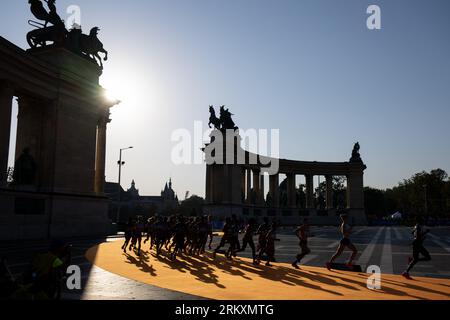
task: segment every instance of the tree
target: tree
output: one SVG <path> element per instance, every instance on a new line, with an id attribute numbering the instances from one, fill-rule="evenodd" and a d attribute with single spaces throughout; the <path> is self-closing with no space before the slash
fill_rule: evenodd
<path id="1" fill-rule="evenodd" d="M 422 215 L 426 218 L 431 217 L 439 218 L 449 216 L 449 208 L 448 203 L 450 186 L 449 188 L 448 174 L 443 169 L 435 169 L 428 173 L 423 171 L 414 175 L 409 179 L 406 179 L 396 187 L 386 190 L 385 194 L 387 202 L 387 207 L 390 213 L 394 207 L 397 210 L 412 216 Z"/>
<path id="2" fill-rule="evenodd" d="M 205 203 L 204 199 L 198 196 L 194 195 L 192 195 L 192 196 L 185 200 L 181 202 L 179 209 L 180 213 L 186 216 L 199 216 L 203 215 L 203 207 Z"/>
<path id="3" fill-rule="evenodd" d="M 369 216 L 375 216 L 378 218 L 382 218 L 388 214 L 386 203 L 386 198 L 384 190 L 376 189 L 377 188 L 365 187 L 364 190 L 364 198 L 366 214 Z"/>

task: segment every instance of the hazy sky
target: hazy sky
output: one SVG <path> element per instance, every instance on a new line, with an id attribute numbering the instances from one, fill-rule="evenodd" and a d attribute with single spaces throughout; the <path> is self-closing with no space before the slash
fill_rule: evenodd
<path id="1" fill-rule="evenodd" d="M 450 0 L 370 0 L 149 0 L 109 1 L 103 0 L 58 0 L 57 4 L 61 17 L 66 18 L 65 9 L 72 4 L 80 5 L 83 30 L 86 34 L 93 25 L 101 28 L 99 36 L 110 53 L 110 60 L 106 62 L 102 83 L 124 102 L 113 110 L 108 132 L 107 180 L 116 181 L 119 148 L 131 145 L 136 149 L 124 152 L 123 186 L 127 186 L 134 177 L 142 194 L 158 194 L 168 177 L 173 177 L 174 187 L 181 199 L 187 191 L 204 196 L 205 165 L 177 166 L 171 163 L 172 132 L 182 127 L 193 131 L 194 120 L 208 121 L 208 106 L 226 104 L 235 115 L 234 120 L 242 128 L 280 129 L 280 153 L 283 158 L 324 161 L 345 161 L 349 159 L 354 142 L 360 141 L 362 157 L 367 166 L 364 184 L 376 187 L 390 187 L 419 171 L 439 167 L 450 172 L 450 18 Z M 26 49 L 25 33 L 30 30 L 26 20 L 32 18 L 27 0 L 2 0 L 1 5 L 0 35 Z M 382 30 L 372 32 L 366 28 L 366 9 L 371 3 L 381 6 Z"/>

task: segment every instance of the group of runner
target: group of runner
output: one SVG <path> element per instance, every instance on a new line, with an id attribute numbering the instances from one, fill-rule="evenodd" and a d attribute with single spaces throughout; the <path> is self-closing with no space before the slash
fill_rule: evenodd
<path id="1" fill-rule="evenodd" d="M 277 226 L 276 222 L 269 223 L 268 218 L 264 218 L 262 224 L 258 226 L 257 221 L 253 218 L 249 219 L 243 230 L 242 247 L 239 240 L 239 233 L 241 225 L 234 214 L 231 218 L 227 218 L 222 230 L 223 234 L 220 242 L 213 252 L 213 257 L 215 257 L 218 252 L 224 253 L 228 260 L 232 260 L 232 258 L 237 256 L 237 253 L 245 251 L 248 245 L 252 251 L 253 264 L 257 265 L 261 262 L 263 255 L 267 256 L 266 266 L 270 266 L 270 262 L 275 262 L 275 242 L 280 240 L 276 236 L 276 232 Z M 256 248 L 253 238 L 254 234 L 258 236 L 258 242 Z M 229 242 L 229 247 L 227 251 L 221 250 Z"/>
<path id="2" fill-rule="evenodd" d="M 176 260 L 176 256 L 183 252 L 187 254 L 203 254 L 208 243 L 211 250 L 211 243 L 213 239 L 213 227 L 211 217 L 203 216 L 186 218 L 182 216 L 169 216 L 171 217 L 156 216 L 144 221 L 141 217 L 134 219 L 130 218 L 126 226 L 125 235 L 125 241 L 122 247 L 122 251 L 137 249 L 137 255 L 140 256 L 143 236 L 144 233 L 147 234 L 143 244 L 149 242 L 151 251 L 155 247 L 157 257 L 161 254 L 163 247 L 169 253 L 172 260 Z"/>
<path id="3" fill-rule="evenodd" d="M 158 257 L 164 247 L 171 260 L 175 261 L 177 256 L 181 254 L 192 255 L 200 255 L 205 253 L 207 244 L 210 251 L 214 235 L 211 216 L 189 217 L 177 216 L 173 215 L 169 217 L 157 216 L 144 221 L 142 218 L 130 219 L 126 227 L 125 236 L 125 241 L 122 247 L 124 252 L 135 249 L 140 257 L 143 234 L 147 234 L 144 243 L 150 242 L 150 250 L 155 249 Z M 253 217 L 244 225 L 237 219 L 236 214 L 226 219 L 222 229 L 223 234 L 218 245 L 212 252 L 213 258 L 219 253 L 224 254 L 228 260 L 232 260 L 237 254 L 246 250 L 249 245 L 252 252 L 253 264 L 259 265 L 265 256 L 266 266 L 271 266 L 270 262 L 275 262 L 275 242 L 280 241 L 277 237 L 277 223 L 274 221 L 270 223 L 267 217 L 263 218 L 263 223 L 259 225 Z M 340 215 L 341 221 L 339 229 L 342 237 L 335 253 L 325 265 L 329 270 L 333 268 L 334 261 L 343 253 L 346 248 L 350 249 L 351 254 L 345 265 L 348 269 L 353 269 L 353 262 L 357 255 L 358 251 L 351 240 L 353 228 L 348 221 L 348 215 Z M 422 221 L 418 219 L 413 231 L 414 238 L 413 247 L 413 256 L 409 260 L 407 269 L 403 274 L 404 278 L 411 279 L 409 272 L 418 262 L 431 260 L 429 253 L 423 246 L 424 239 L 429 230 L 424 230 Z M 299 240 L 300 252 L 292 263 L 293 268 L 299 269 L 299 265 L 304 257 L 311 253 L 308 244 L 308 238 L 313 236 L 310 231 L 309 220 L 305 218 L 301 226 L 295 229 L 295 234 Z M 256 247 L 253 239 L 254 235 L 258 237 Z M 243 233 L 242 244 L 239 239 L 239 233 Z M 222 249 L 228 244 L 228 250 Z M 425 256 L 420 259 L 419 254 Z"/>

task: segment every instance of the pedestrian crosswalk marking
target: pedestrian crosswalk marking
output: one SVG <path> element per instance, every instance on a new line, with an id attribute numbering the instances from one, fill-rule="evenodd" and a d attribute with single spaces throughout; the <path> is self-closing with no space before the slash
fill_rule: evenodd
<path id="1" fill-rule="evenodd" d="M 441 247 L 448 252 L 450 252 L 450 247 L 446 246 L 448 245 L 446 244 L 440 240 L 440 238 L 432 234 L 429 234 L 429 235 L 432 239 L 432 241 Z"/>
<path id="2" fill-rule="evenodd" d="M 305 264 L 309 262 L 318 257 L 318 255 L 311 254 L 306 256 L 301 260 L 301 264 Z"/>
<path id="3" fill-rule="evenodd" d="M 336 241 L 332 243 L 327 246 L 327 248 L 334 248 L 338 246 L 340 242 L 341 241 Z"/>
<path id="4" fill-rule="evenodd" d="M 376 234 L 373 238 L 371 242 L 370 242 L 362 253 L 358 260 L 357 264 L 361 265 L 365 270 L 366 268 L 368 263 L 374 251 L 377 242 L 381 234 L 385 228 L 386 227 L 383 227 L 378 230 Z"/>
<path id="5" fill-rule="evenodd" d="M 382 273 L 394 274 L 393 273 L 393 265 L 392 256 L 391 235 L 391 228 L 387 228 L 386 230 L 383 247 L 382 251 L 381 266 Z"/>

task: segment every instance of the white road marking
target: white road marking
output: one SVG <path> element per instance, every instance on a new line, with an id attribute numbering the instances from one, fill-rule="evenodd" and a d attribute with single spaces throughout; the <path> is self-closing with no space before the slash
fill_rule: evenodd
<path id="1" fill-rule="evenodd" d="M 301 260 L 300 264 L 301 263 L 302 265 L 307 263 L 318 257 L 318 255 L 311 254 L 306 256 Z"/>
<path id="2" fill-rule="evenodd" d="M 387 228 L 386 230 L 383 247 L 382 251 L 381 264 L 381 269 L 382 273 L 389 274 L 393 274 L 393 263 L 392 256 L 391 235 L 391 228 Z"/>
<path id="3" fill-rule="evenodd" d="M 441 241 L 440 242 L 440 238 L 432 234 L 429 234 L 430 238 L 432 238 L 432 241 L 437 244 L 445 250 L 445 251 L 450 252 L 450 247 L 446 246 L 448 245 Z"/>
<path id="4" fill-rule="evenodd" d="M 403 251 L 405 252 L 393 252 L 393 255 L 406 255 L 411 256 L 411 252 L 407 251 Z M 433 253 L 432 256 L 450 256 L 450 253 Z"/>
<path id="5" fill-rule="evenodd" d="M 340 241 L 341 240 L 337 241 L 336 241 L 327 246 L 327 248 L 335 248 L 339 245 Z"/>
<path id="6" fill-rule="evenodd" d="M 383 228 L 378 229 L 377 233 L 376 233 L 371 242 L 367 245 L 365 249 L 362 253 L 357 262 L 359 265 L 363 266 L 363 270 L 366 269 L 368 263 L 372 255 L 375 248 L 377 242 L 382 232 L 385 228 L 386 227 L 381 227 Z"/>
<path id="7" fill-rule="evenodd" d="M 433 265 L 425 264 L 418 264 L 416 265 L 415 265 L 414 269 L 418 269 L 423 268 L 425 269 L 430 268 L 434 268 L 434 266 Z"/>

